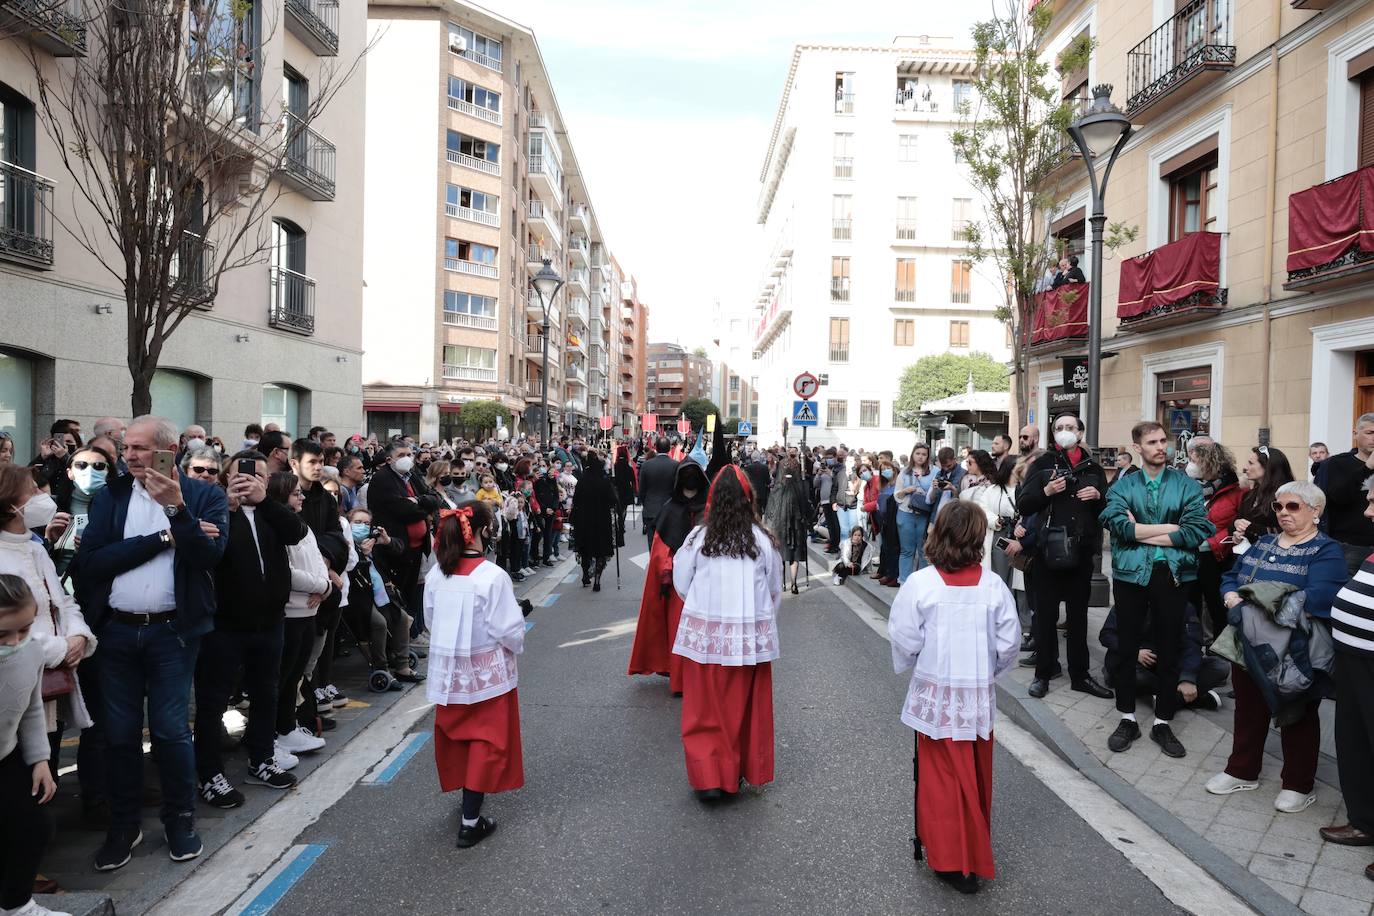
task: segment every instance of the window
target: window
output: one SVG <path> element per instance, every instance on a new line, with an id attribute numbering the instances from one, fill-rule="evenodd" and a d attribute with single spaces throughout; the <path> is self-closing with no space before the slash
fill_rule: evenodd
<path id="1" fill-rule="evenodd" d="M 490 330 L 496 330 L 496 314 L 497 300 L 491 297 L 452 290 L 444 290 L 444 324 L 452 326 L 464 326 Z"/>
<path id="2" fill-rule="evenodd" d="M 189 374 L 173 370 L 157 369 L 154 373 L 150 386 L 152 413 L 170 419 L 181 429 L 198 422 L 197 407 L 197 379 Z"/>
<path id="3" fill-rule="evenodd" d="M 1374 69 L 1369 69 L 1359 78 L 1359 119 L 1357 161 L 1357 167 L 1363 168 L 1374 164 Z"/>
<path id="4" fill-rule="evenodd" d="M 449 46 L 451 51 L 494 70 L 501 71 L 502 46 L 500 41 L 480 34 L 454 23 L 449 23 Z"/>
<path id="5" fill-rule="evenodd" d="M 729 392 L 738 392 L 740 387 L 740 380 L 738 376 L 732 374 L 729 379 Z"/>
<path id="6" fill-rule="evenodd" d="M 838 114 L 853 114 L 854 110 L 853 104 L 854 96 L 853 88 L 854 76 L 853 72 L 836 72 L 835 77 L 834 102 L 834 111 Z"/>
<path id="7" fill-rule="evenodd" d="M 14 441 L 14 462 L 21 463 L 36 453 L 34 438 L 34 405 L 35 363 L 27 358 L 0 351 L 0 431 L 6 434 Z"/>
<path id="8" fill-rule="evenodd" d="M 299 393 L 295 388 L 269 383 L 262 386 L 261 405 L 261 420 L 263 424 L 276 423 L 289 438 L 295 438 L 300 431 L 299 416 Z"/>
<path id="9" fill-rule="evenodd" d="M 897 197 L 895 237 L 900 240 L 915 240 L 917 231 L 916 216 L 917 199 L 913 197 Z"/>
<path id="10" fill-rule="evenodd" d="M 912 134 L 901 134 L 898 138 L 898 162 L 917 162 L 917 143 L 918 135 Z"/>
<path id="11" fill-rule="evenodd" d="M 448 238 L 445 242 L 445 258 L 473 262 L 490 265 L 496 265 L 497 249 L 493 247 L 463 240 Z"/>
<path id="12" fill-rule="evenodd" d="M 1368 413 L 1374 413 L 1374 350 L 1364 350 L 1355 352 L 1355 365 L 1354 414 L 1355 418 Z"/>
<path id="13" fill-rule="evenodd" d="M 852 195 L 832 195 L 832 238 L 839 240 L 850 240 L 852 236 Z"/>
<path id="14" fill-rule="evenodd" d="M 496 381 L 496 363 L 497 351 L 492 349 L 461 345 L 444 345 L 443 350 L 443 378 L 448 379 L 479 381 Z"/>
<path id="15" fill-rule="evenodd" d="M 36 122 L 34 105 L 26 98 L 0 83 L 0 253 L 12 254 L 21 259 L 51 264 L 53 259 L 53 241 L 50 227 L 53 187 L 51 182 L 36 175 Z M 27 453 L 19 460 L 27 460 Z"/>
<path id="16" fill-rule="evenodd" d="M 849 318 L 831 317 L 829 324 L 829 361 L 834 362 L 847 362 L 849 358 Z"/>
<path id="17" fill-rule="evenodd" d="M 448 216 L 472 220 L 490 225 L 497 225 L 499 221 L 498 209 L 499 205 L 499 196 L 452 184 L 447 184 L 446 189 L 446 211 Z"/>
<path id="18" fill-rule="evenodd" d="M 971 262 L 964 260 L 953 260 L 951 266 L 951 288 L 950 292 L 951 302 L 958 304 L 969 304 L 971 296 Z"/>
<path id="19" fill-rule="evenodd" d="M 880 401 L 876 400 L 860 400 L 860 407 L 859 426 L 867 428 L 875 428 L 879 426 L 880 407 Z"/>
<path id="20" fill-rule="evenodd" d="M 274 219 L 272 226 L 272 238 L 271 265 L 275 268 L 285 269 L 303 275 L 306 270 L 306 236 L 303 230 L 295 224 L 284 219 Z"/>
<path id="21" fill-rule="evenodd" d="M 850 257 L 832 257 L 832 273 L 830 291 L 831 301 L 850 301 Z"/>
<path id="22" fill-rule="evenodd" d="M 953 102 L 955 111 L 960 111 L 962 106 L 966 103 L 972 104 L 973 92 L 973 86 L 971 81 L 963 80 L 953 80 Z"/>
<path id="23" fill-rule="evenodd" d="M 469 136 L 450 129 L 447 133 L 447 149 L 449 153 L 454 153 L 493 163 L 499 163 L 500 155 L 500 144 Z"/>
<path id="24" fill-rule="evenodd" d="M 1212 231 L 1216 226 L 1218 176 L 1216 155 L 1214 153 L 1170 176 L 1170 207 L 1169 242 L 1175 241 L 1187 235 L 1201 231 Z"/>
<path id="25" fill-rule="evenodd" d="M 957 241 L 968 241 L 969 231 L 972 221 L 973 212 L 971 199 L 955 198 L 952 202 L 952 238 Z"/>
<path id="26" fill-rule="evenodd" d="M 35 149 L 36 127 L 35 107 L 28 99 L 4 85 L 0 85 L 0 161 L 32 171 L 36 170 L 36 154 Z"/>
<path id="27" fill-rule="evenodd" d="M 190 4 L 192 19 L 188 33 L 192 60 L 210 62 L 203 86 L 207 99 L 207 114 L 257 133 L 259 129 L 259 94 L 254 63 L 259 60 L 259 17 L 255 2 L 243 4 L 218 3 L 214 4 Z M 216 60 L 233 62 L 227 66 L 213 66 Z"/>
<path id="28" fill-rule="evenodd" d="M 949 323 L 949 347 L 954 348 L 967 348 L 970 346 L 969 339 L 969 321 L 965 320 L 951 320 Z"/>
<path id="29" fill-rule="evenodd" d="M 894 319 L 894 333 L 893 342 L 895 346 L 914 346 L 914 319 Z"/>
<path id="30" fill-rule="evenodd" d="M 897 302 L 914 302 L 916 294 L 916 258 L 897 258 L 896 263 L 895 292 L 894 297 Z"/>
<path id="31" fill-rule="evenodd" d="M 448 79 L 448 95 L 450 102 L 460 102 L 499 117 L 500 109 L 500 93 L 450 75 Z M 469 110 L 459 106 L 451 105 L 449 107 L 457 107 L 461 110 Z"/>
<path id="32" fill-rule="evenodd" d="M 836 132 L 834 136 L 833 161 L 833 177 L 838 178 L 849 179 L 853 177 L 853 134 Z"/>
<path id="33" fill-rule="evenodd" d="M 1156 418 L 1174 438 L 1187 429 L 1195 435 L 1210 435 L 1212 372 L 1210 365 L 1161 373 L 1156 376 L 1158 411 Z"/>
<path id="34" fill-rule="evenodd" d="M 827 427 L 842 427 L 847 425 L 847 407 L 848 405 L 846 400 L 826 400 L 826 423 Z"/>

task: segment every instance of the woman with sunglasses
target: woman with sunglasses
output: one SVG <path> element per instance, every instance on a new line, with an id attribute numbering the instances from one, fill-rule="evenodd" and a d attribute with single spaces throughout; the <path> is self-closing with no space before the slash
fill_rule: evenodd
<path id="1" fill-rule="evenodd" d="M 1302 614 L 1312 627 L 1328 629 L 1333 599 L 1347 579 L 1344 554 L 1340 544 L 1319 531 L 1318 524 L 1327 501 L 1324 492 L 1312 483 L 1295 481 L 1279 486 L 1270 507 L 1278 519 L 1279 534 L 1264 534 L 1222 577 L 1223 602 L 1229 610 L 1255 597 L 1252 586 L 1291 585 L 1304 599 Z M 1315 689 L 1272 710 L 1267 696 L 1276 696 L 1263 673 L 1233 666 L 1232 680 L 1235 696 L 1233 747 L 1226 768 L 1205 785 L 1209 794 L 1224 795 L 1258 788 L 1266 737 L 1271 716 L 1279 720 L 1283 754 L 1282 787 L 1273 804 L 1277 811 L 1295 814 L 1315 803 L 1314 784 L 1320 743 L 1319 692 Z"/>

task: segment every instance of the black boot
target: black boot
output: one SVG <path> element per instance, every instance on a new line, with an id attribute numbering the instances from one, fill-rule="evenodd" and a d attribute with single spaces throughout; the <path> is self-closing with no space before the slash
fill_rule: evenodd
<path id="1" fill-rule="evenodd" d="M 601 589 L 601 573 L 597 572 L 593 580 L 593 584 L 592 588 L 593 592 L 599 592 Z"/>

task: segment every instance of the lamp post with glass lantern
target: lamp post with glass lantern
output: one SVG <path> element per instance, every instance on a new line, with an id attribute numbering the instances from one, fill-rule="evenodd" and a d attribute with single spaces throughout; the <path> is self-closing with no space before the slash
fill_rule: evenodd
<path id="1" fill-rule="evenodd" d="M 1087 428 L 1087 443 L 1090 453 L 1095 454 L 1098 443 L 1099 428 L 1102 319 L 1102 302 L 1101 283 L 1105 224 L 1104 201 L 1108 178 L 1118 156 L 1133 132 L 1129 119 L 1110 100 L 1111 84 L 1101 84 L 1093 88 L 1093 102 L 1066 128 L 1082 155 L 1090 180 L 1092 214 L 1090 299 L 1088 317 L 1088 363 L 1089 387 L 1084 421 Z M 1106 156 L 1100 180 L 1096 168 L 1097 161 Z"/>
<path id="2" fill-rule="evenodd" d="M 543 258 L 542 266 L 533 279 L 532 284 L 539 298 L 543 315 L 542 367 L 541 384 L 541 421 L 540 444 L 542 449 L 546 450 L 551 439 L 551 426 L 547 409 L 548 397 L 549 342 L 550 328 L 550 313 L 554 297 L 564 284 L 564 280 L 552 269 L 550 258 Z"/>

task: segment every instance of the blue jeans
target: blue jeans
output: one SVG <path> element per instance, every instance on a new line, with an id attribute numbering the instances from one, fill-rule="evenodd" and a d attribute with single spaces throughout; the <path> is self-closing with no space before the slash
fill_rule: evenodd
<path id="1" fill-rule="evenodd" d="M 151 743 L 161 781 L 162 801 L 161 817 L 165 825 L 182 815 L 193 815 L 196 790 L 196 770 L 188 707 L 200 638 L 182 638 L 168 621 L 144 627 L 111 620 L 99 632 L 101 685 L 104 693 L 104 721 L 107 740 L 108 793 L 112 829 L 136 829 L 139 823 L 143 772 L 142 735 L 145 699 Z"/>
<path id="2" fill-rule="evenodd" d="M 922 550 L 929 522 L 929 515 L 913 512 L 905 512 L 899 510 L 897 514 L 897 522 L 900 544 L 900 552 L 898 564 L 898 582 L 904 583 L 913 570 L 921 568 L 924 564 Z"/>

